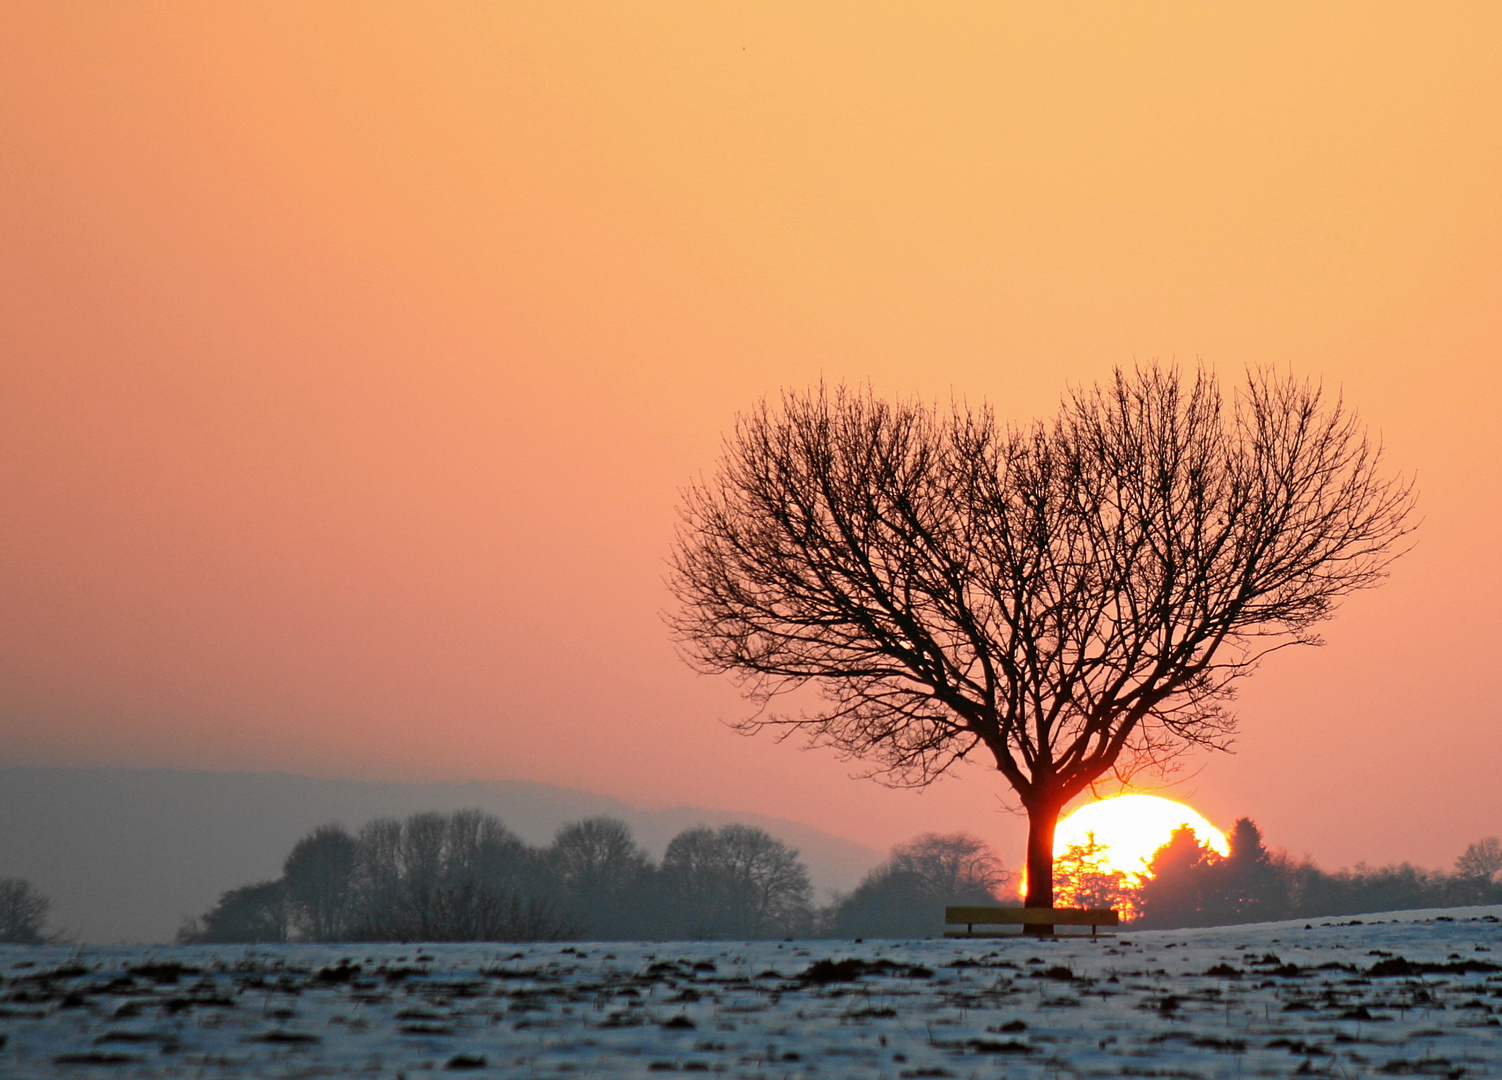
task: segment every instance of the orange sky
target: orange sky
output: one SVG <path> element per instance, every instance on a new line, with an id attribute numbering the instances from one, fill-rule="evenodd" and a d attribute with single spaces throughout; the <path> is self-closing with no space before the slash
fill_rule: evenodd
<path id="1" fill-rule="evenodd" d="M 0 761 L 302 771 L 332 776 L 546 779 L 656 804 L 686 802 L 792 816 L 880 847 L 927 827 L 987 833 L 1015 863 L 1020 821 L 996 815 L 1001 785 L 980 771 L 917 796 L 847 779 L 847 765 L 718 726 L 741 709 L 729 685 L 692 675 L 676 658 L 657 614 L 677 488 L 712 459 L 735 412 L 763 394 L 821 378 L 869 381 L 880 391 L 985 398 L 1018 420 L 1051 412 L 1062 390 L 1140 357 L 1288 366 L 1341 387 L 1422 489 L 1420 544 L 1381 590 L 1354 598 L 1327 630 L 1328 648 L 1281 655 L 1244 687 L 1239 755 L 1208 757 L 1177 791 L 1219 824 L 1250 813 L 1276 842 L 1332 866 L 1361 859 L 1447 864 L 1469 840 L 1502 831 L 1502 720 L 1497 703 L 1502 356 L 1502 9 L 1494 4 L 395 4 L 74 4 L 40 0 L 0 6 Z"/>

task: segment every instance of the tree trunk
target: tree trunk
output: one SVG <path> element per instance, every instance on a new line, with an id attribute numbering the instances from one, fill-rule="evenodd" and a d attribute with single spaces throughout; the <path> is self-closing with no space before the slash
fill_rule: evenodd
<path id="1" fill-rule="evenodd" d="M 1053 886 L 1054 836 L 1060 808 L 1051 801 L 1028 807 L 1028 833 L 1026 858 L 1027 876 L 1027 891 L 1024 906 L 1030 908 L 1053 908 Z M 1026 932 L 1048 935 L 1054 932 L 1053 926 L 1028 926 Z"/>

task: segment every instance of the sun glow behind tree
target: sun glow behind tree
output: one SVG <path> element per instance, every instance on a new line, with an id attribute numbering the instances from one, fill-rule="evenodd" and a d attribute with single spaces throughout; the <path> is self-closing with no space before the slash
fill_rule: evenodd
<path id="1" fill-rule="evenodd" d="M 1196 811 L 1186 805 L 1160 797 L 1136 794 L 1119 796 L 1083 805 L 1060 821 L 1055 836 L 1055 860 L 1054 881 L 1058 905 L 1076 907 L 1113 907 L 1129 920 L 1136 914 L 1135 894 L 1148 877 L 1153 856 L 1181 828 L 1188 827 L 1202 845 L 1224 858 L 1231 850 L 1226 836 Z"/>

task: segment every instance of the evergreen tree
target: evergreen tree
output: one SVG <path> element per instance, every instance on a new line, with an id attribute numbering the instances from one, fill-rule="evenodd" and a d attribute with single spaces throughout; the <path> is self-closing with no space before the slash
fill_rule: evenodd
<path id="1" fill-rule="evenodd" d="M 1287 882 L 1265 847 L 1260 830 L 1250 818 L 1242 817 L 1236 821 L 1229 837 L 1230 855 L 1213 867 L 1205 897 L 1203 914 L 1209 925 L 1270 921 L 1285 918 L 1291 915 Z"/>
<path id="2" fill-rule="evenodd" d="M 1054 885 L 1055 897 L 1060 906 L 1084 908 L 1110 908 L 1116 910 L 1123 920 L 1131 920 L 1137 913 L 1137 886 L 1124 871 L 1112 869 L 1107 862 L 1108 849 L 1097 842 L 1094 833 L 1087 833 L 1085 844 L 1070 845 L 1054 862 Z"/>
<path id="3" fill-rule="evenodd" d="M 1141 911 L 1140 924 L 1145 927 L 1188 927 L 1210 925 L 1212 917 L 1207 911 L 1207 896 L 1212 888 L 1213 871 L 1220 861 L 1220 856 L 1203 845 L 1190 827 L 1181 825 L 1172 835 L 1168 843 L 1159 848 L 1149 866 L 1149 876 L 1141 888 L 1138 901 Z"/>

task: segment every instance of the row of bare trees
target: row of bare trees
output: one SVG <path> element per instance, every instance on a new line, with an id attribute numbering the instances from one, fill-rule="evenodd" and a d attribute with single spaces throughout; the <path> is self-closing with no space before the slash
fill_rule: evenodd
<path id="1" fill-rule="evenodd" d="M 282 878 L 225 893 L 213 910 L 183 929 L 181 941 L 245 940 L 382 941 L 623 939 L 669 937 L 756 938 L 800 933 L 810 923 L 813 891 L 798 852 L 756 827 L 690 828 L 672 840 L 660 864 L 654 864 L 622 821 L 598 817 L 563 826 L 546 848 L 531 848 L 492 815 L 469 811 L 374 820 L 353 834 L 338 826 L 323 826 L 299 841 L 285 861 Z"/>
<path id="2" fill-rule="evenodd" d="M 991 850 L 975 837 L 926 835 L 900 847 L 853 892 L 820 909 L 799 852 L 759 828 L 738 824 L 688 829 L 671 839 L 660 861 L 653 861 L 620 820 L 600 817 L 564 825 L 546 847 L 530 847 L 493 816 L 469 811 L 372 821 L 353 834 L 339 826 L 320 826 L 297 843 L 285 861 L 281 878 L 225 892 L 210 911 L 185 925 L 178 938 L 185 943 L 248 941 L 495 941 L 774 938 L 828 933 L 843 936 L 921 936 L 939 930 L 944 904 L 994 901 L 1008 877 Z"/>
<path id="3" fill-rule="evenodd" d="M 403 820 L 377 818 L 353 834 L 337 824 L 319 827 L 298 841 L 284 862 L 282 877 L 224 892 L 211 910 L 183 925 L 177 937 L 184 943 L 261 941 L 494 940 L 548 940 L 568 936 L 572 926 L 556 904 L 540 895 L 536 854 L 494 817 L 471 810 L 452 814 L 420 813 Z"/>

